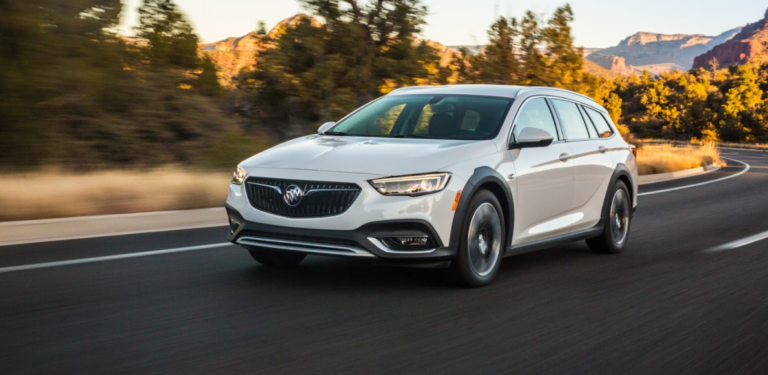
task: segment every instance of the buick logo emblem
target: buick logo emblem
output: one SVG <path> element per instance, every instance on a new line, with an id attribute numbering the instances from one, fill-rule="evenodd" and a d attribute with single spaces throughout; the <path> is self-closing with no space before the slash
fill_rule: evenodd
<path id="1" fill-rule="evenodd" d="M 293 207 L 299 204 L 304 195 L 304 193 L 301 188 L 295 185 L 291 185 L 284 191 L 283 198 L 286 204 Z"/>

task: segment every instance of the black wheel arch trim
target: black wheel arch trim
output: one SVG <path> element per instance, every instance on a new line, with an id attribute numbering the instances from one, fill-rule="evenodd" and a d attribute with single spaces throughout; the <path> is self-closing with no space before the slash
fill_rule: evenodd
<path id="1" fill-rule="evenodd" d="M 629 190 L 631 203 L 631 215 L 634 215 L 636 208 L 634 202 L 636 201 L 637 193 L 632 183 L 632 175 L 628 168 L 623 164 L 617 164 L 617 165 L 611 178 L 601 213 L 601 223 L 605 218 L 605 212 L 610 207 L 612 196 L 611 192 L 616 183 L 621 177 L 625 177 L 630 183 L 626 186 Z"/>
<path id="2" fill-rule="evenodd" d="M 514 203 L 513 196 L 508 184 L 502 175 L 495 170 L 486 166 L 475 168 L 474 174 L 468 180 L 462 192 L 453 218 L 449 240 L 449 246 L 458 250 L 458 244 L 460 240 L 462 226 L 464 217 L 468 209 L 469 203 L 479 188 L 489 182 L 493 183 L 499 187 L 504 193 L 507 203 L 507 207 L 504 207 L 508 213 L 505 235 L 505 247 L 511 243 L 514 225 Z"/>

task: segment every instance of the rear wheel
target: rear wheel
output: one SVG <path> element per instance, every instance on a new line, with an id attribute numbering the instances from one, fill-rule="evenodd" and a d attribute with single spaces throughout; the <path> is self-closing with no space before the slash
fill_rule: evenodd
<path id="1" fill-rule="evenodd" d="M 505 233 L 505 226 L 502 208 L 497 198 L 489 191 L 481 189 L 471 200 L 462 225 L 462 233 L 459 244 L 457 258 L 451 263 L 451 271 L 456 282 L 469 287 L 480 287 L 490 284 L 498 270 L 504 253 Z"/>
<path id="2" fill-rule="evenodd" d="M 624 182 L 617 181 L 612 192 L 611 202 L 603 216 L 605 220 L 603 232 L 601 236 L 587 240 L 587 244 L 594 253 L 620 253 L 628 241 L 631 221 L 631 200 L 628 188 Z"/>
<path id="3" fill-rule="evenodd" d="M 250 247 L 245 249 L 247 249 L 254 260 L 261 264 L 266 266 L 287 267 L 293 267 L 299 264 L 306 258 L 307 254 L 305 253 L 290 251 L 280 251 Z"/>

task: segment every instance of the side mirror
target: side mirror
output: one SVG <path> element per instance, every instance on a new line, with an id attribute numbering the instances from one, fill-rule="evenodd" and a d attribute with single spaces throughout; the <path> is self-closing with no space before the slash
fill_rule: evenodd
<path id="1" fill-rule="evenodd" d="M 527 127 L 521 131 L 517 138 L 517 142 L 511 146 L 517 148 L 548 147 L 554 140 L 553 136 L 548 132 L 539 128 Z"/>
<path id="2" fill-rule="evenodd" d="M 322 135 L 323 134 L 337 123 L 334 122 L 327 122 L 325 123 L 319 127 L 318 132 L 318 134 Z"/>

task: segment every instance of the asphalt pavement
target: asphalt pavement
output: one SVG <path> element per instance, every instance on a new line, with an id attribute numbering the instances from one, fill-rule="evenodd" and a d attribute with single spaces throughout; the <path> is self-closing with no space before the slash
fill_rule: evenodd
<path id="1" fill-rule="evenodd" d="M 0 247 L 0 374 L 301 374 L 427 374 L 768 374 L 768 153 L 725 150 L 730 166 L 701 176 L 643 186 L 627 249 L 620 255 L 595 255 L 582 242 L 505 259 L 494 285 L 479 289 L 460 289 L 444 283 L 442 270 L 389 268 L 351 260 L 311 256 L 296 269 L 282 270 L 258 266 L 244 250 L 225 244 L 225 227 L 93 238 Z"/>

